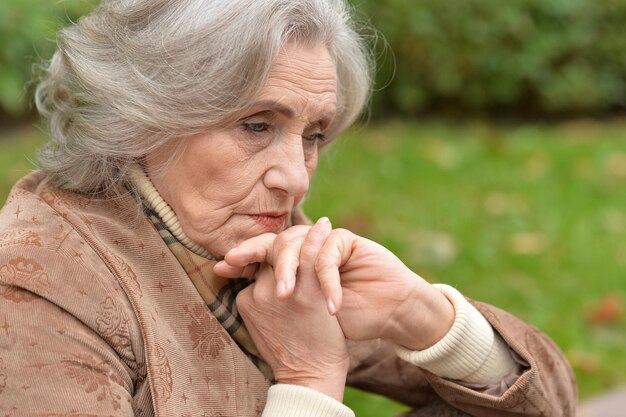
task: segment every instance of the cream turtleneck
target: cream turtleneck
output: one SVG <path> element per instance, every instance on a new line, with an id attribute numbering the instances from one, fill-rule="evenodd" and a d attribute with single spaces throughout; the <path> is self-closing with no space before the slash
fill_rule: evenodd
<path id="1" fill-rule="evenodd" d="M 210 259 L 217 259 L 207 251 L 204 247 L 188 238 L 183 230 L 177 217 L 173 210 L 157 191 L 149 177 L 139 165 L 135 164 L 130 166 L 129 173 L 132 183 L 150 209 L 154 211 L 174 237 L 190 250 L 200 256 Z"/>

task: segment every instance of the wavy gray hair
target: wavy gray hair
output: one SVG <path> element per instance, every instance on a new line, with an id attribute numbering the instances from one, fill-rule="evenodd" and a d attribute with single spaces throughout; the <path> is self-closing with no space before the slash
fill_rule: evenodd
<path id="1" fill-rule="evenodd" d="M 245 107 L 264 84 L 271 65 L 282 45 L 289 41 L 326 44 L 336 65 L 338 92 L 338 114 L 328 136 L 335 137 L 358 117 L 369 97 L 373 64 L 365 41 L 356 31 L 345 0 L 104 0 L 102 4 L 75 24 L 60 31 L 57 39 L 58 47 L 35 94 L 36 106 L 49 124 L 51 139 L 38 153 L 39 164 L 57 186 L 85 193 L 99 193 L 126 180 L 128 166 L 173 138 L 199 133 Z"/>

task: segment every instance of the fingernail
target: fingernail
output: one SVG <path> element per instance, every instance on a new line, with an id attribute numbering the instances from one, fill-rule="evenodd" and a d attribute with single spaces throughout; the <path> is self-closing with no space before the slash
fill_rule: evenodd
<path id="1" fill-rule="evenodd" d="M 225 262 L 224 260 L 221 260 L 217 262 L 214 267 L 217 267 L 222 265 L 226 263 Z"/>
<path id="2" fill-rule="evenodd" d="M 334 315 L 336 311 L 336 308 L 334 302 L 330 298 L 327 300 L 327 304 L 329 312 L 332 315 Z"/>
<path id="3" fill-rule="evenodd" d="M 319 224 L 330 223 L 330 219 L 329 221 L 328 217 L 320 217 L 322 218 L 318 219 L 317 223 Z"/>
<path id="4" fill-rule="evenodd" d="M 286 287 L 285 283 L 281 281 L 278 285 L 278 296 L 280 296 L 284 295 L 286 291 Z"/>
<path id="5" fill-rule="evenodd" d="M 238 250 L 238 248 L 234 248 L 232 249 L 227 253 L 230 255 L 234 255 Z"/>

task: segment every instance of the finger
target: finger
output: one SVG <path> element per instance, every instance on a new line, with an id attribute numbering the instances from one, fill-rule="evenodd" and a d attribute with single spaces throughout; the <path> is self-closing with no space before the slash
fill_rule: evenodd
<path id="1" fill-rule="evenodd" d="M 253 264 L 250 264 L 245 267 L 241 275 L 242 278 L 246 278 L 249 279 L 254 280 L 257 272 L 261 264 L 257 263 Z"/>
<path id="2" fill-rule="evenodd" d="M 293 292 L 295 285 L 297 271 L 299 264 L 300 249 L 303 241 L 311 226 L 305 225 L 297 225 L 289 228 L 278 235 L 274 242 L 272 250 L 273 258 L 271 263 L 274 267 L 274 271 L 276 283 L 276 295 L 278 299 L 283 300 L 287 299 Z"/>
<path id="3" fill-rule="evenodd" d="M 236 247 L 232 249 L 225 255 L 224 260 L 226 263 L 232 267 L 240 267 L 242 268 L 249 264 L 256 263 L 271 263 L 273 243 L 277 236 L 275 233 L 265 233 L 248 239 L 241 243 Z"/>
<path id="4" fill-rule="evenodd" d="M 274 248 L 276 255 L 275 267 L 274 268 L 276 283 L 276 293 L 278 299 L 285 300 L 292 294 L 295 287 L 296 277 L 297 272 L 300 261 L 299 262 L 300 249 L 304 240 L 305 235 L 293 238 L 278 247 L 280 242 L 277 241 Z"/>
<path id="5" fill-rule="evenodd" d="M 254 276 L 255 282 L 254 298 L 259 302 L 263 302 L 274 298 L 273 290 L 275 286 L 275 281 L 273 269 L 269 264 L 264 263 L 259 266 L 256 271 Z"/>
<path id="6" fill-rule="evenodd" d="M 300 265 L 303 272 L 309 273 L 314 272 L 314 266 L 315 260 L 326 239 L 332 233 L 332 225 L 327 217 L 321 217 L 309 230 L 302 244 L 300 251 Z"/>
<path id="7" fill-rule="evenodd" d="M 315 263 L 315 270 L 319 280 L 322 291 L 327 301 L 328 309 L 331 315 L 335 314 L 341 309 L 342 303 L 342 289 L 339 268 L 347 262 L 352 252 L 352 243 L 354 240 L 354 235 L 350 232 L 344 229 L 335 229 L 327 239 L 320 250 Z"/>
<path id="8" fill-rule="evenodd" d="M 260 263 L 249 264 L 243 267 L 235 267 L 230 265 L 224 261 L 220 261 L 214 266 L 213 270 L 217 275 L 223 278 L 245 278 L 250 279 L 254 278 L 255 273 Z"/>
<path id="9" fill-rule="evenodd" d="M 230 266 L 243 267 L 248 264 L 257 263 L 267 263 L 271 265 L 275 265 L 275 254 L 274 245 L 276 240 L 282 241 L 291 239 L 293 236 L 304 235 L 310 226 L 297 225 L 299 226 L 293 226 L 284 231 L 279 235 L 272 233 L 266 233 L 253 237 L 242 242 L 236 247 L 232 249 L 225 255 L 224 259 Z"/>
<path id="10" fill-rule="evenodd" d="M 328 218 L 322 216 L 309 231 L 306 236 L 300 250 L 300 264 L 298 272 L 298 278 L 299 282 L 295 285 L 300 285 L 300 281 L 302 280 L 305 287 L 310 276 L 316 278 L 315 271 L 315 262 L 320 249 L 321 249 L 326 239 L 332 233 L 332 226 Z M 314 285 L 319 286 L 318 281 Z"/>
<path id="11" fill-rule="evenodd" d="M 243 276 L 244 270 L 247 267 L 239 267 L 233 266 L 229 264 L 225 261 L 220 261 L 215 264 L 213 269 L 214 273 L 221 277 L 226 278 L 239 278 Z"/>

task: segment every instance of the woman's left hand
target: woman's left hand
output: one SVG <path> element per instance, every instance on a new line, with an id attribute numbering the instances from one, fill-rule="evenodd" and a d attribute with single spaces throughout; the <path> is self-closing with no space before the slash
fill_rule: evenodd
<path id="1" fill-rule="evenodd" d="M 353 340 L 384 338 L 411 349 L 421 350 L 433 345 L 445 335 L 454 322 L 454 309 L 446 297 L 403 264 L 392 252 L 380 245 L 344 229 L 334 229 L 317 254 L 315 268 L 330 314 L 336 314 L 346 337 Z M 277 284 L 277 295 L 283 299 L 288 298 L 292 291 L 300 256 L 300 248 L 310 226 L 294 226 L 277 235 L 269 233 L 249 239 L 227 254 L 224 261 L 217 264 L 214 271 L 219 275 L 229 277 L 240 277 L 244 269 L 254 263 L 267 263 L 275 267 Z"/>
<path id="2" fill-rule="evenodd" d="M 314 270 L 315 257 L 327 236 L 331 233 L 331 227 L 329 223 L 322 222 L 311 228 L 301 244 L 301 263 L 298 272 L 298 281 L 289 300 L 277 300 L 274 290 L 275 284 L 275 272 L 271 265 L 263 262 L 254 275 L 255 281 L 237 294 L 237 306 L 251 337 L 263 358 L 273 370 L 274 376 L 279 383 L 305 386 L 321 392 L 342 402 L 349 361 L 349 357 L 343 331 L 336 317 L 331 316 L 326 312 L 322 292 Z"/>

